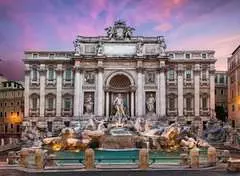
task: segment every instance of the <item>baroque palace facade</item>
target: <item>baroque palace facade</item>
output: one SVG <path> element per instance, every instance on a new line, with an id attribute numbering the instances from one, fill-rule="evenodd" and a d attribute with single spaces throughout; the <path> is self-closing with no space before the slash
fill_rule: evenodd
<path id="1" fill-rule="evenodd" d="M 113 26 L 106 28 L 107 36 L 90 37 L 78 36 L 74 42 L 75 51 L 25 51 L 25 116 L 24 125 L 37 126 L 43 127 L 51 131 L 56 127 L 60 125 L 70 126 L 72 122 L 79 121 L 83 123 L 92 118 L 100 119 L 108 117 L 110 118 L 116 115 L 116 110 L 115 106 L 116 100 L 122 99 L 124 115 L 131 118 L 141 117 L 155 121 L 159 121 L 166 118 L 170 124 L 176 121 L 189 124 L 197 120 L 202 124 L 206 123 L 214 111 L 215 107 L 215 62 L 214 51 L 210 50 L 172 51 L 165 51 L 166 47 L 165 41 L 162 36 L 153 37 L 133 36 L 134 28 L 129 27 L 122 21 L 116 21 Z"/>

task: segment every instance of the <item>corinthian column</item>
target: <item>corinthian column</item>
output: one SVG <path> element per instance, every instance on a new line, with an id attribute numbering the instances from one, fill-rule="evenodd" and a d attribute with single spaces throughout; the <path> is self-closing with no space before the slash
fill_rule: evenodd
<path id="1" fill-rule="evenodd" d="M 29 110 L 30 106 L 29 101 L 29 94 L 30 78 L 30 71 L 29 64 L 25 64 L 25 79 L 24 94 L 24 117 L 29 117 Z"/>
<path id="2" fill-rule="evenodd" d="M 195 115 L 196 117 L 199 116 L 199 112 L 200 106 L 199 104 L 200 100 L 199 102 L 200 96 L 199 97 L 200 93 L 200 66 L 199 64 L 195 64 L 194 73 L 194 91 L 195 109 L 194 108 L 195 112 Z"/>
<path id="3" fill-rule="evenodd" d="M 143 106 L 144 100 L 143 95 L 144 97 L 143 93 L 144 95 L 143 88 L 143 73 L 142 60 L 139 60 L 137 64 L 138 65 L 137 68 L 137 83 L 136 100 L 136 104 L 137 108 L 136 113 L 137 116 L 143 116 L 143 112 L 144 108 Z"/>
<path id="4" fill-rule="evenodd" d="M 209 72 L 210 74 L 210 108 L 212 112 L 211 113 L 215 113 L 215 66 L 216 65 L 212 64 L 211 63 Z M 211 114 L 213 115 L 215 114 Z"/>
<path id="5" fill-rule="evenodd" d="M 57 67 L 56 74 L 57 72 L 57 88 L 56 103 L 56 116 L 59 117 L 61 116 L 62 99 L 62 72 L 63 72 L 62 68 L 62 64 L 58 64 Z"/>
<path id="6" fill-rule="evenodd" d="M 40 67 L 40 71 L 39 69 L 40 73 L 40 117 L 44 117 L 45 107 L 45 79 L 46 73 L 45 64 L 41 64 Z"/>
<path id="7" fill-rule="evenodd" d="M 165 61 L 160 61 L 160 92 L 159 90 L 160 94 L 160 116 L 163 117 L 166 115 L 166 85 L 165 70 Z"/>
<path id="8" fill-rule="evenodd" d="M 103 116 L 104 114 L 104 97 L 103 82 L 103 62 L 102 60 L 98 60 L 97 77 L 97 116 Z"/>
<path id="9" fill-rule="evenodd" d="M 178 83 L 178 116 L 181 117 L 183 116 L 183 102 L 184 104 L 183 99 L 183 66 L 184 65 L 180 64 L 178 66 L 178 77 L 177 75 Z"/>
<path id="10" fill-rule="evenodd" d="M 81 108 L 80 105 L 80 91 L 83 91 L 81 90 L 81 86 L 80 81 L 81 83 L 80 77 L 81 79 L 80 72 L 80 61 L 76 61 L 75 64 L 74 69 L 75 67 L 75 73 L 74 88 L 74 117 L 79 117 L 80 115 Z"/>

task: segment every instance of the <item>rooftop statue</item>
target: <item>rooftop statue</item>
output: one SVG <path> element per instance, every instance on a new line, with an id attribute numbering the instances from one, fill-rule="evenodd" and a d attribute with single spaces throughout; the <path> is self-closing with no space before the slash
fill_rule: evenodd
<path id="1" fill-rule="evenodd" d="M 74 45 L 75 51 L 75 55 L 78 56 L 79 56 L 81 51 L 80 50 L 80 37 L 78 36 L 73 43 Z"/>
<path id="2" fill-rule="evenodd" d="M 105 28 L 105 31 L 107 31 L 107 35 L 109 39 L 113 39 L 118 40 L 128 39 L 130 40 L 132 36 L 133 32 L 135 29 L 126 25 L 125 21 L 124 21 L 119 20 L 114 23 L 114 26 L 111 26 L 107 28 Z"/>

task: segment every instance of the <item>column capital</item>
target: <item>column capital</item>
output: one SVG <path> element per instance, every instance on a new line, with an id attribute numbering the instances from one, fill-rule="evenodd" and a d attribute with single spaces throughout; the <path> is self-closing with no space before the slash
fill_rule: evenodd
<path id="1" fill-rule="evenodd" d="M 104 71 L 104 67 L 100 66 L 99 65 L 96 69 L 97 73 L 102 72 Z"/>
<path id="2" fill-rule="evenodd" d="M 184 72 L 184 70 L 182 69 L 177 69 L 177 74 L 178 76 L 182 76 Z"/>
<path id="3" fill-rule="evenodd" d="M 31 70 L 29 69 L 25 69 L 24 72 L 25 72 L 25 76 L 28 76 L 30 74 Z"/>
<path id="4" fill-rule="evenodd" d="M 83 72 L 83 68 L 79 66 L 74 66 L 73 68 L 75 72 L 79 72 L 82 73 Z"/>
<path id="5" fill-rule="evenodd" d="M 44 68 L 40 68 L 39 71 L 40 75 L 43 75 L 48 71 Z"/>
<path id="6" fill-rule="evenodd" d="M 201 71 L 200 69 L 194 69 L 193 71 L 195 75 L 199 75 Z"/>
<path id="7" fill-rule="evenodd" d="M 214 75 L 216 71 L 215 69 L 211 69 L 209 70 L 209 74 L 210 74 Z"/>
<path id="8" fill-rule="evenodd" d="M 144 69 L 143 67 L 136 67 L 137 74 L 138 73 L 143 73 Z"/>
<path id="9" fill-rule="evenodd" d="M 156 72 L 163 73 L 167 72 L 167 67 L 166 66 L 162 66 L 156 70 L 158 71 Z"/>
<path id="10" fill-rule="evenodd" d="M 55 70 L 57 74 L 62 74 L 63 70 L 63 69 L 58 68 Z"/>

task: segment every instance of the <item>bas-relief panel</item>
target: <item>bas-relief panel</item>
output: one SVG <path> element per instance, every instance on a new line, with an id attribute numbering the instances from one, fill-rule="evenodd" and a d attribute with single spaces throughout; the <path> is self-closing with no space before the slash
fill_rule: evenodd
<path id="1" fill-rule="evenodd" d="M 148 55 L 153 55 L 158 53 L 158 45 L 154 44 L 145 44 L 144 46 L 145 50 L 145 54 Z"/>
<path id="2" fill-rule="evenodd" d="M 86 68 L 93 68 L 97 66 L 97 62 L 95 61 L 88 61 L 90 60 L 81 62 L 81 67 Z"/>
<path id="3" fill-rule="evenodd" d="M 118 67 L 125 68 L 135 68 L 136 66 L 136 62 L 134 61 L 130 62 L 132 61 L 127 62 L 123 62 L 113 61 L 110 62 L 109 60 L 108 62 L 104 62 L 104 67 L 107 68 L 111 68 L 115 67 L 120 68 Z"/>
<path id="4" fill-rule="evenodd" d="M 95 54 L 96 52 L 96 46 L 91 44 L 92 45 L 86 44 L 85 45 L 85 54 Z"/>
<path id="5" fill-rule="evenodd" d="M 84 74 L 84 84 L 95 84 L 95 78 L 96 80 L 95 76 L 96 78 L 95 74 L 96 75 L 94 71 L 85 71 Z"/>
<path id="6" fill-rule="evenodd" d="M 146 60 L 143 64 L 144 68 L 158 68 L 159 66 L 159 62 L 157 61 L 152 61 L 146 62 Z"/>
<path id="7" fill-rule="evenodd" d="M 109 44 L 105 43 L 104 46 L 104 54 L 108 56 L 131 56 L 136 54 L 136 45 L 134 44 L 111 44 L 113 43 Z"/>

